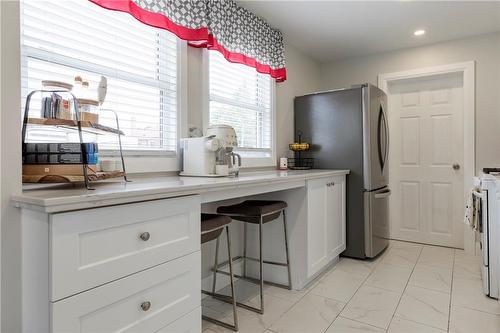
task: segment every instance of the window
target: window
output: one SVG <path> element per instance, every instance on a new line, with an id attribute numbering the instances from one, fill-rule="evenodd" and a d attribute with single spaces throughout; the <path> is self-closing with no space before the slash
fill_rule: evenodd
<path id="1" fill-rule="evenodd" d="M 108 90 L 106 100 L 102 108 L 117 111 L 120 121 L 120 127 L 126 133 L 122 140 L 124 149 L 142 154 L 175 152 L 177 145 L 177 38 L 169 32 L 142 24 L 128 14 L 106 10 L 88 1 L 60 1 L 56 0 L 44 1 L 24 0 L 22 4 L 22 86 L 23 108 L 26 96 L 30 91 L 41 88 L 41 80 L 54 80 L 73 83 L 75 75 L 79 75 L 89 80 L 91 88 L 96 88 L 102 74 L 108 79 Z M 101 149 L 117 150 L 116 136 L 99 136 L 98 141 Z M 114 126 L 115 122 L 112 113 L 103 111 L 99 114 L 100 124 Z M 39 140 L 46 139 L 50 136 L 39 133 Z M 36 99 L 30 105 L 37 106 Z"/>
<path id="2" fill-rule="evenodd" d="M 226 124 L 235 128 L 238 137 L 239 151 L 248 157 L 272 157 L 273 135 L 272 80 L 269 75 L 260 74 L 253 68 L 240 64 L 230 63 L 218 52 L 209 50 L 209 124 Z"/>

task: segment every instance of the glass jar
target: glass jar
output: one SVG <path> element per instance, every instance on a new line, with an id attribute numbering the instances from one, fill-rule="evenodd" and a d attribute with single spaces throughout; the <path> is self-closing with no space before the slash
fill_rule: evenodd
<path id="1" fill-rule="evenodd" d="M 47 91 L 42 94 L 40 118 L 64 119 L 71 120 L 73 119 L 72 106 L 72 99 L 70 93 L 73 87 L 72 85 L 64 82 L 58 81 L 44 80 L 42 83 L 42 90 Z"/>
<path id="2" fill-rule="evenodd" d="M 98 111 L 99 103 L 97 100 L 87 99 L 83 99 L 79 98 L 78 100 L 77 98 L 79 108 L 79 112 L 80 120 L 83 121 L 88 121 L 92 123 L 97 124 L 99 119 L 98 118 Z"/>

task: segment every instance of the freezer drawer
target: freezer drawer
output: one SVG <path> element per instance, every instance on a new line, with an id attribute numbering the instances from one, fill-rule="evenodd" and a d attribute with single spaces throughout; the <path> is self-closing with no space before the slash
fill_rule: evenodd
<path id="1" fill-rule="evenodd" d="M 389 197 L 391 192 L 389 188 L 386 187 L 376 191 L 368 192 L 364 192 L 365 218 L 365 253 L 367 257 L 373 258 L 388 246 L 389 242 Z"/>

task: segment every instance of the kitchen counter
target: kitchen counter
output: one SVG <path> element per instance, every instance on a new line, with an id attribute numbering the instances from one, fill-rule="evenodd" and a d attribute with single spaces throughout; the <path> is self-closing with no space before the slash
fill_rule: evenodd
<path id="1" fill-rule="evenodd" d="M 346 176 L 349 170 L 309 170 L 305 171 L 276 171 L 242 172 L 239 177 L 209 178 L 169 176 L 135 176 L 129 184 L 119 179 L 92 184 L 96 190 L 63 186 L 27 190 L 11 199 L 21 212 L 21 251 L 23 332 L 54 332 L 85 331 L 89 327 L 130 327 L 137 331 L 149 331 L 149 327 L 166 327 L 165 331 L 179 331 L 170 327 L 183 318 L 188 318 L 192 326 L 201 327 L 201 311 L 200 286 L 210 280 L 202 280 L 202 276 L 212 276 L 210 265 L 213 259 L 211 251 L 201 252 L 200 235 L 201 211 L 210 211 L 224 200 L 238 201 L 253 197 L 265 200 L 284 200 L 288 205 L 286 212 L 286 224 L 292 273 L 290 277 L 281 266 L 268 265 L 265 272 L 267 280 L 285 284 L 290 281 L 293 289 L 301 290 L 325 270 L 339 260 L 339 254 L 346 249 Z M 263 242 L 263 257 L 280 262 L 284 251 L 282 223 L 276 222 L 266 228 L 266 238 L 274 242 Z M 243 244 L 243 226 L 238 222 L 231 225 L 233 244 Z M 141 310 L 141 301 L 152 300 L 156 317 Z M 257 253 L 257 242 L 251 241 L 247 244 L 250 253 Z M 257 276 L 256 266 L 248 265 L 248 276 Z M 255 230 L 250 227 L 248 238 L 256 240 Z M 236 255 L 242 255 L 241 246 L 236 246 Z M 85 318 L 84 329 L 81 318 Z"/>
<path id="2" fill-rule="evenodd" d="M 239 177 L 223 177 L 217 178 L 172 176 L 131 178 L 132 182 L 126 183 L 120 181 L 93 183 L 94 191 L 81 188 L 47 189 L 32 189 L 23 191 L 22 195 L 14 196 L 12 199 L 16 206 L 49 213 L 53 213 L 128 203 L 133 202 L 168 198 L 180 196 L 198 194 L 205 195 L 205 202 L 225 199 L 224 192 L 229 191 L 241 190 L 241 196 L 259 194 L 259 188 L 268 187 L 261 192 L 266 192 L 282 190 L 304 186 L 306 180 L 336 175 L 347 175 L 349 170 L 324 170 L 317 169 L 300 171 L 296 170 L 281 171 L 241 172 Z M 212 197 L 208 194 L 218 192 L 217 196 Z M 234 193 L 227 197 L 236 197 Z"/>

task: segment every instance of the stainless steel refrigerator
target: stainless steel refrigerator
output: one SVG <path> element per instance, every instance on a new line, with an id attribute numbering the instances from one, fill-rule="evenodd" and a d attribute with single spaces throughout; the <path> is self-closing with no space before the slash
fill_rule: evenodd
<path id="1" fill-rule="evenodd" d="M 301 156 L 315 158 L 314 167 L 322 169 L 348 169 L 352 172 L 347 176 L 347 240 L 346 249 L 343 255 L 358 258 L 373 258 L 387 247 L 389 234 L 389 197 L 391 192 L 388 186 L 389 176 L 388 164 L 389 144 L 389 135 L 386 109 L 387 99 L 385 93 L 376 87 L 368 84 L 364 84 L 350 88 L 316 93 L 295 97 L 294 108 L 295 130 L 296 141 L 301 134 L 301 141 L 311 143 L 311 149 Z"/>

